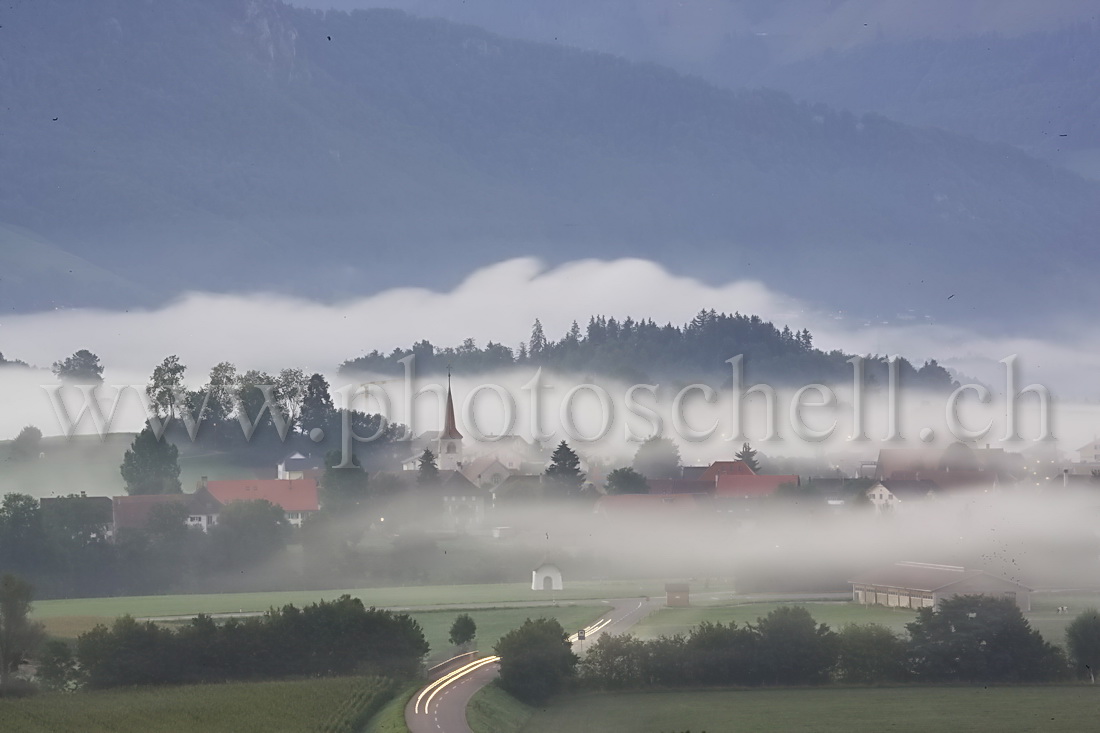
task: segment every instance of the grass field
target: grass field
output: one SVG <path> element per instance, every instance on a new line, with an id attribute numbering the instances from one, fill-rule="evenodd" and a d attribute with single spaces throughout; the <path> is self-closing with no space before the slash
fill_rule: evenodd
<path id="1" fill-rule="evenodd" d="M 441 659 L 451 655 L 452 647 L 448 639 L 451 625 L 458 613 L 469 613 L 477 625 L 477 647 L 483 650 L 490 650 L 502 635 L 522 624 L 525 619 L 545 617 L 558 619 L 567 630 L 575 630 L 588 625 L 608 610 L 609 606 L 579 605 L 569 603 L 556 606 L 513 608 L 492 608 L 454 609 L 435 611 L 414 611 L 409 614 L 421 624 L 431 648 L 430 659 Z M 52 637 L 70 641 L 98 624 L 111 625 L 113 617 L 78 616 L 74 617 L 61 616 L 44 618 L 47 633 Z M 180 621 L 163 624 L 174 628 L 187 622 Z"/>
<path id="2" fill-rule="evenodd" d="M 1095 731 L 1100 688 L 1089 686 L 1052 686 L 1048 687 L 953 687 L 790 689 L 599 694 L 562 698 L 547 708 L 535 711 L 521 729 L 525 733 L 556 733 L 560 731 L 612 733 L 671 733 L 677 731 L 782 731 L 786 733 L 841 733 L 890 731 L 920 733 L 942 730 L 999 733 L 1021 733 L 1031 731 Z"/>
<path id="3" fill-rule="evenodd" d="M 739 624 L 752 623 L 782 605 L 805 607 L 818 622 L 827 624 L 836 630 L 847 623 L 879 623 L 900 632 L 904 632 L 905 624 L 915 619 L 915 611 L 894 609 L 877 606 L 864 606 L 843 602 L 764 602 L 723 605 L 697 606 L 686 608 L 664 608 L 652 613 L 631 631 L 641 638 L 654 638 L 658 636 L 685 633 L 692 627 L 703 621 L 728 623 L 733 621 Z"/>
<path id="4" fill-rule="evenodd" d="M 477 625 L 477 648 L 486 651 L 491 650 L 502 635 L 519 626 L 528 618 L 556 618 L 566 630 L 576 630 L 589 625 L 608 610 L 610 606 L 583 606 L 564 605 L 556 607 L 522 608 L 454 610 L 426 612 L 415 612 L 411 614 L 421 625 L 431 646 L 432 659 L 450 657 L 451 646 L 448 640 L 450 628 L 458 613 L 468 613 Z"/>
<path id="5" fill-rule="evenodd" d="M 518 701 L 495 685 L 489 685 L 474 695 L 467 708 L 467 721 L 473 733 L 520 733 L 536 709 Z"/>
<path id="6" fill-rule="evenodd" d="M 526 583 L 437 586 L 416 586 L 339 590 L 144 596 L 78 599 L 46 600 L 34 602 L 33 615 L 39 620 L 66 616 L 105 617 L 111 618 L 126 614 L 142 617 L 154 617 L 203 613 L 262 612 L 273 606 L 280 606 L 290 603 L 300 606 L 324 599 L 331 600 L 345 593 L 361 598 L 366 605 L 391 608 L 448 605 L 461 606 L 516 602 L 545 602 L 653 595 L 660 592 L 661 584 L 656 582 L 613 581 L 571 583 L 566 590 L 550 594 L 540 591 L 532 591 Z"/>
<path id="7" fill-rule="evenodd" d="M 653 613 L 634 628 L 633 633 L 643 639 L 686 632 L 700 621 L 752 623 L 780 605 L 796 605 L 805 607 L 819 623 L 825 623 L 835 630 L 849 623 L 878 623 L 904 634 L 906 624 L 914 620 L 917 613 L 913 610 L 861 605 L 848 602 L 805 602 L 717 603 L 686 608 L 666 608 Z M 1078 613 L 1089 607 L 1100 608 L 1100 594 L 1074 593 L 1035 593 L 1032 598 L 1032 611 L 1025 614 L 1031 624 L 1051 643 L 1064 646 L 1064 629 Z M 1070 607 L 1070 613 L 1058 614 L 1056 608 L 1063 605 Z"/>
<path id="8" fill-rule="evenodd" d="M 316 730 L 365 685 L 362 678 L 349 677 L 317 680 L 240 683 L 68 694 L 43 694 L 32 698 L 0 701 L 0 730 L 24 733 L 55 733 L 73 731 L 84 733 L 278 733 L 299 733 Z"/>

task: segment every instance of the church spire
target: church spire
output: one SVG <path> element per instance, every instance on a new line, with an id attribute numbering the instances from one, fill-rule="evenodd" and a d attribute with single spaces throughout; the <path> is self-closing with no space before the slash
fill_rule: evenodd
<path id="1" fill-rule="evenodd" d="M 453 400 L 451 390 L 451 379 L 450 368 L 448 368 L 448 383 L 447 398 L 444 429 L 440 437 L 443 440 L 462 440 L 463 436 L 458 430 L 455 417 Z"/>

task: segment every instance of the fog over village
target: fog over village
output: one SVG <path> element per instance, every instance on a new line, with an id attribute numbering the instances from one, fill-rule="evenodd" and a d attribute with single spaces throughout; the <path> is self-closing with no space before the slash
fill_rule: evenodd
<path id="1" fill-rule="evenodd" d="M 1100 194 L 1100 6 L 1095 2 L 738 1 L 187 0 L 183 2 L 16 0 L 0 13 L 0 731 L 383 731 L 438 732 L 842 730 L 1078 731 L 1094 726 L 1100 646 L 1100 340 L 1094 317 Z"/>

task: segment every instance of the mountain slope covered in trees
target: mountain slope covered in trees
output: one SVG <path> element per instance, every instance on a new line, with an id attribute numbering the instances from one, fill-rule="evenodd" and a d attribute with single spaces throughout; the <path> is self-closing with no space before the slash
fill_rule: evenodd
<path id="1" fill-rule="evenodd" d="M 536 254 L 553 263 L 583 256 L 644 256 L 710 280 L 750 277 L 810 301 L 863 314 L 892 316 L 904 312 L 999 319 L 1050 308 L 1053 295 L 1086 285 L 1100 213 L 1100 187 L 1014 151 L 941 132 L 794 102 L 778 92 L 730 92 L 671 71 L 592 53 L 502 38 L 474 28 L 384 11 L 321 14 L 266 0 L 203 0 L 180 4 L 122 0 L 78 4 L 41 0 L 16 3 L 4 11 L 0 57 L 1 139 L 0 222 L 24 228 L 104 270 L 148 289 L 147 303 L 188 290 L 278 290 L 325 298 L 356 295 L 408 283 L 438 286 L 454 283 L 475 267 L 518 254 Z M 5 311 L 106 302 L 100 297 L 56 289 L 16 297 L 0 292 Z M 1030 284 L 1006 297 L 1005 284 L 1026 272 Z"/>

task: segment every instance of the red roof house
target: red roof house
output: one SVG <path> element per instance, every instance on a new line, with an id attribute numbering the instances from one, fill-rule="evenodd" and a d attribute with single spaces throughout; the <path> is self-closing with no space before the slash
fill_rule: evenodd
<path id="1" fill-rule="evenodd" d="M 787 475 L 727 474 L 718 476 L 714 496 L 718 498 L 732 499 L 737 498 L 756 498 L 770 496 L 774 494 L 780 485 L 787 484 L 800 485 L 800 477 L 796 475 Z"/>
<path id="2" fill-rule="evenodd" d="M 708 493 L 712 491 L 715 484 L 714 480 L 705 481 L 690 479 L 649 479 L 647 483 L 651 494 L 693 494 Z"/>
<path id="3" fill-rule="evenodd" d="M 315 479 L 260 479 L 207 481 L 205 485 L 212 496 L 224 505 L 234 501 L 265 500 L 282 508 L 292 522 L 300 521 L 302 513 L 319 511 L 318 486 Z"/>
<path id="4" fill-rule="evenodd" d="M 730 475 L 755 475 L 754 471 L 743 461 L 717 461 L 713 463 L 700 475 L 698 480 L 703 481 L 714 482 L 719 476 Z"/>

